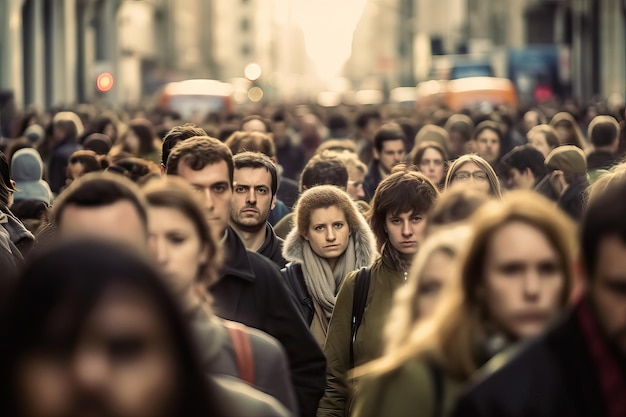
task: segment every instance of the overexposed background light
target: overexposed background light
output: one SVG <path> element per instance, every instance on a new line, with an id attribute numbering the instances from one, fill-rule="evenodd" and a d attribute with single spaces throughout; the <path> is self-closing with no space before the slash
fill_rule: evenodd
<path id="1" fill-rule="evenodd" d="M 352 36 L 356 26 L 363 13 L 366 0 L 275 0 L 278 7 L 277 19 L 282 23 L 291 23 L 300 27 L 304 34 L 307 53 L 315 64 L 319 77 L 324 80 L 330 80 L 338 76 L 344 64 L 351 54 Z"/>

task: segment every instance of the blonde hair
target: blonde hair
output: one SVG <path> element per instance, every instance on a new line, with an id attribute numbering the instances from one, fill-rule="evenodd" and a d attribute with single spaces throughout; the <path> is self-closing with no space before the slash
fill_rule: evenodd
<path id="1" fill-rule="evenodd" d="M 456 288 L 451 288 L 447 297 L 436 310 L 430 319 L 410 324 L 404 342 L 381 358 L 356 370 L 354 375 L 359 376 L 367 373 L 378 374 L 388 372 L 399 367 L 407 360 L 414 357 L 432 360 L 450 373 L 466 379 L 475 372 L 479 366 L 474 356 L 474 347 L 477 341 L 484 338 L 484 325 L 485 303 L 479 295 L 479 289 L 483 279 L 483 267 L 488 254 L 489 243 L 495 233 L 508 223 L 519 221 L 540 230 L 559 255 L 564 273 L 564 284 L 560 304 L 564 307 L 569 300 L 574 277 L 573 268 L 576 247 L 575 228 L 571 220 L 564 214 L 554 209 L 553 203 L 533 191 L 510 191 L 500 200 L 493 200 L 483 205 L 471 219 L 472 229 L 466 247 L 460 255 Z"/>
<path id="2" fill-rule="evenodd" d="M 412 328 L 420 319 L 422 314 L 419 310 L 418 300 L 421 294 L 421 286 L 426 267 L 431 257 L 440 252 L 448 254 L 456 260 L 460 250 L 466 242 L 471 230 L 469 225 L 462 224 L 446 227 L 426 239 L 416 256 L 412 264 L 406 285 L 398 290 L 395 294 L 392 306 L 384 333 L 387 343 L 384 351 L 391 353 L 397 350 L 405 343 Z M 455 278 L 453 285 L 458 286 L 459 284 Z"/>
<path id="3" fill-rule="evenodd" d="M 587 188 L 587 201 L 589 202 L 597 198 L 605 192 L 611 185 L 620 182 L 626 178 L 626 163 L 621 163 L 608 170 Z"/>
<path id="4" fill-rule="evenodd" d="M 471 162 L 475 164 L 486 173 L 490 186 L 490 195 L 497 198 L 502 198 L 502 193 L 499 180 L 494 170 L 488 162 L 481 157 L 475 154 L 467 154 L 459 157 L 451 164 L 445 178 L 444 187 L 446 190 L 450 188 L 454 179 L 454 176 L 459 169 L 466 163 Z"/>

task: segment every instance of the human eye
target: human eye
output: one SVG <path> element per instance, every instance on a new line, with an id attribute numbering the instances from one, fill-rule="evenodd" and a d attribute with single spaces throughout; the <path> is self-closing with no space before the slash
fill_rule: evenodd
<path id="1" fill-rule="evenodd" d="M 554 275 L 560 271 L 560 268 L 558 264 L 554 262 L 543 262 L 539 264 L 538 269 L 540 274 L 543 275 Z"/>
<path id="2" fill-rule="evenodd" d="M 333 227 L 336 229 L 341 229 L 344 225 L 344 223 L 342 222 L 337 222 L 333 224 Z"/>
<path id="3" fill-rule="evenodd" d="M 126 337 L 120 337 L 112 339 L 108 343 L 108 353 L 113 360 L 123 361 L 131 360 L 141 355 L 143 351 L 147 349 L 147 343 L 143 338 L 136 336 L 128 336 Z"/>
<path id="4" fill-rule="evenodd" d="M 457 172 L 454 176 L 456 179 L 465 180 L 469 179 L 470 175 L 469 172 L 463 171 L 459 171 L 461 172 Z"/>
<path id="5" fill-rule="evenodd" d="M 246 187 L 238 185 L 234 187 L 234 191 L 237 193 L 245 193 L 247 191 L 246 188 Z"/>
<path id="6" fill-rule="evenodd" d="M 325 226 L 323 225 L 316 225 L 315 227 L 314 225 L 314 230 L 317 231 L 321 231 L 325 229 Z"/>
<path id="7" fill-rule="evenodd" d="M 225 184 L 217 184 L 212 187 L 212 188 L 214 192 L 219 193 L 223 193 L 225 192 L 227 188 Z"/>
<path id="8" fill-rule="evenodd" d="M 263 195 L 267 194 L 269 190 L 267 188 L 263 187 L 258 187 L 257 190 L 258 193 Z"/>
<path id="9" fill-rule="evenodd" d="M 394 218 L 390 218 L 389 221 L 390 223 L 396 225 L 401 223 L 402 222 L 400 218 L 398 217 L 392 217 Z"/>
<path id="10" fill-rule="evenodd" d="M 439 281 L 429 280 L 419 285 L 419 293 L 422 295 L 431 295 L 435 294 L 439 291 L 441 287 L 441 283 Z"/>
<path id="11" fill-rule="evenodd" d="M 417 215 L 411 217 L 411 221 L 414 223 L 418 223 L 422 221 L 424 217 Z"/>
<path id="12" fill-rule="evenodd" d="M 500 272 L 504 275 L 510 276 L 514 276 L 519 274 L 524 271 L 525 267 L 526 266 L 522 263 L 512 262 L 501 265 L 499 268 Z"/>
<path id="13" fill-rule="evenodd" d="M 180 233 L 172 233 L 167 236 L 169 242 L 176 244 L 180 244 L 184 242 L 186 240 L 186 236 Z"/>
<path id="14" fill-rule="evenodd" d="M 474 178 L 481 180 L 485 180 L 487 179 L 487 175 L 486 173 L 482 171 L 478 171 L 478 172 L 473 173 Z"/>

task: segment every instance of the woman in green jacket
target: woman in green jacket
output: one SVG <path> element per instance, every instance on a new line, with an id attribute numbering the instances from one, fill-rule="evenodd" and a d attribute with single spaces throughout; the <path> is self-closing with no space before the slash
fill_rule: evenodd
<path id="1" fill-rule="evenodd" d="M 415 311 L 419 290 L 411 302 L 396 306 L 408 317 L 403 321 L 389 322 L 386 334 L 400 334 L 396 340 L 391 340 L 384 357 L 355 371 L 355 375 L 363 377 L 355 401 L 353 417 L 445 416 L 449 414 L 458 396 L 472 377 L 482 373 L 484 366 L 493 371 L 493 360 L 500 360 L 505 349 L 509 352 L 522 342 L 538 335 L 560 315 L 572 296 L 575 228 L 569 219 L 544 197 L 530 191 L 512 191 L 500 201 L 495 200 L 482 205 L 471 219 L 472 231 L 466 246 L 459 257 L 458 274 L 431 318 L 423 319 Z M 421 276 L 412 273 L 409 284 L 418 289 Z"/>
<path id="2" fill-rule="evenodd" d="M 345 377 L 353 366 L 361 365 L 379 357 L 382 353 L 382 329 L 393 298 L 394 291 L 406 282 L 412 259 L 422 243 L 426 214 L 433 204 L 438 194 L 436 187 L 421 173 L 400 166 L 395 168 L 393 173 L 380 183 L 372 200 L 368 217 L 381 253 L 369 269 L 369 287 L 366 293 L 364 311 L 358 331 L 352 345 L 352 316 L 357 272 L 348 274 L 338 293 L 328 331 L 325 347 L 325 352 L 327 359 L 327 378 L 326 389 L 318 410 L 318 416 L 347 416 L 350 409 L 351 399 L 350 389 L 354 382 Z M 351 365 L 351 351 L 353 360 Z"/>

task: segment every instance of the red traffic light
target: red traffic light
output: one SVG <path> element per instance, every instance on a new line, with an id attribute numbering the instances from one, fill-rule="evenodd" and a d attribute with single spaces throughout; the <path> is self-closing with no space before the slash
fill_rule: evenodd
<path id="1" fill-rule="evenodd" d="M 104 73 L 99 74 L 96 80 L 96 88 L 101 92 L 108 92 L 113 87 L 114 81 L 114 80 L 113 76 L 109 73 L 106 72 Z"/>

